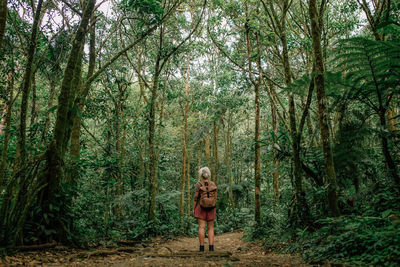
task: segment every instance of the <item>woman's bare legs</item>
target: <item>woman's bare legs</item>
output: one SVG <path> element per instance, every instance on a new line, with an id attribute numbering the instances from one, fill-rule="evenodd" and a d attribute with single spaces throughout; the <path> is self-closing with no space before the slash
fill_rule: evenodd
<path id="1" fill-rule="evenodd" d="M 207 223 L 208 235 L 209 245 L 213 245 L 214 243 L 214 221 L 208 221 Z M 204 238 L 203 240 L 203 245 L 204 243 Z"/>
<path id="2" fill-rule="evenodd" d="M 204 246 L 205 233 L 205 229 L 206 221 L 201 219 L 198 219 L 199 229 L 198 234 L 200 245 L 200 246 Z"/>

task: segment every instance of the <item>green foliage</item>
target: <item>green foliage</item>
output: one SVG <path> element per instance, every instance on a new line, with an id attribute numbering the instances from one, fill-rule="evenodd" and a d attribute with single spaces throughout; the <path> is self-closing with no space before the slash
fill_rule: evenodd
<path id="1" fill-rule="evenodd" d="M 136 11 L 142 16 L 145 15 L 151 15 L 152 19 L 151 23 L 160 22 L 163 14 L 164 14 L 164 12 L 161 1 L 159 0 L 123 0 L 120 2 L 120 6 L 124 8 Z"/>
<path id="2" fill-rule="evenodd" d="M 215 230 L 217 234 L 239 230 L 241 230 L 247 223 L 253 219 L 253 214 L 249 208 L 241 208 L 233 211 L 231 207 L 226 207 L 225 209 L 219 206 L 218 208 L 216 229 Z"/>
<path id="3" fill-rule="evenodd" d="M 400 88 L 399 84 L 400 74 L 400 66 L 399 62 L 400 46 L 398 42 L 386 41 L 387 42 L 369 40 L 369 39 L 359 37 L 342 40 L 339 52 L 333 61 L 336 63 L 341 72 L 336 74 L 328 80 L 340 87 L 348 88 L 349 92 L 349 98 L 357 99 L 369 106 L 377 112 L 381 104 L 386 109 L 388 105 L 387 99 L 392 94 L 396 94 Z M 342 80 L 342 72 L 346 73 Z"/>
<path id="4" fill-rule="evenodd" d="M 382 213 L 382 217 L 352 216 L 344 216 L 337 218 L 329 218 L 316 221 L 322 227 L 317 231 L 310 234 L 306 232 L 299 233 L 298 249 L 303 251 L 306 260 L 323 260 L 327 259 L 333 262 L 344 262 L 359 265 L 367 265 L 398 266 L 400 257 L 400 250 L 397 245 L 400 241 L 400 221 L 390 221 L 387 215 L 391 213 L 390 209 L 389 211 Z"/>

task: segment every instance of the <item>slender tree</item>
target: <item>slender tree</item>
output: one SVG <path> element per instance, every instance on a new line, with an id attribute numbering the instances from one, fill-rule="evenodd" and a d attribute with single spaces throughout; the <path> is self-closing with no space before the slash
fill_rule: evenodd
<path id="1" fill-rule="evenodd" d="M 7 101 L 5 105 L 6 109 L 5 112 L 4 125 L 5 123 L 4 131 L 2 127 L 2 133 L 0 134 L 4 134 L 4 138 L 1 157 L 0 170 L 0 187 L 1 189 L 4 181 L 5 173 L 7 162 L 7 154 L 10 136 L 11 125 L 12 113 L 12 109 L 15 98 L 14 97 L 14 69 L 12 68 L 9 72 L 7 76 L 7 90 L 9 94 Z"/>
<path id="2" fill-rule="evenodd" d="M 186 169 L 188 168 L 187 157 L 187 140 L 188 122 L 187 122 L 189 107 L 189 103 L 188 99 L 189 95 L 189 91 L 190 85 L 189 87 L 190 56 L 190 52 L 187 57 L 186 75 L 185 80 L 185 98 L 183 112 L 182 138 L 182 160 L 181 183 L 181 190 L 180 209 L 181 227 L 183 224 L 184 206 L 186 177 L 187 173 Z"/>
<path id="3" fill-rule="evenodd" d="M 39 0 L 35 9 L 34 17 L 27 55 L 27 61 L 21 90 L 22 92 L 21 108 L 20 117 L 20 122 L 18 136 L 18 140 L 16 166 L 18 168 L 24 165 L 27 157 L 26 152 L 26 122 L 27 116 L 28 102 L 31 86 L 34 64 L 34 58 L 37 46 L 37 41 L 38 29 L 42 17 L 41 15 L 43 3 L 43 0 Z"/>
<path id="4" fill-rule="evenodd" d="M 328 204 L 331 215 L 335 217 L 340 215 L 337 200 L 337 188 L 336 177 L 332 152 L 328 120 L 327 107 L 326 108 L 327 101 L 325 93 L 324 64 L 321 46 L 321 38 L 323 18 L 323 14 L 326 7 L 326 2 L 323 0 L 318 9 L 316 0 L 309 0 L 309 14 L 311 22 L 311 29 L 315 70 L 315 79 L 314 77 L 318 107 L 318 114 L 321 137 L 321 143 L 323 151 L 328 185 Z"/>
<path id="5" fill-rule="evenodd" d="M 246 20 L 245 24 L 246 46 L 248 66 L 247 67 L 248 76 L 250 81 L 254 87 L 255 97 L 255 128 L 254 145 L 255 149 L 254 166 L 254 172 L 255 194 L 255 220 L 257 224 L 261 224 L 260 201 L 261 172 L 261 155 L 260 132 L 260 89 L 262 78 L 262 74 L 261 72 L 257 78 L 253 77 L 252 59 L 253 55 L 253 46 L 251 40 L 251 30 L 255 30 L 250 28 L 250 22 L 249 9 L 247 1 L 245 7 L 245 12 Z M 257 60 L 259 63 L 261 55 L 259 49 L 257 52 Z M 256 39 L 260 38 L 259 37 L 259 31 L 257 30 L 254 34 Z"/>
<path id="6" fill-rule="evenodd" d="M 1 52 L 2 45 L 2 41 L 5 34 L 6 23 L 7 19 L 8 9 L 7 4 L 7 0 L 1 0 L 0 3 L 0 50 Z"/>

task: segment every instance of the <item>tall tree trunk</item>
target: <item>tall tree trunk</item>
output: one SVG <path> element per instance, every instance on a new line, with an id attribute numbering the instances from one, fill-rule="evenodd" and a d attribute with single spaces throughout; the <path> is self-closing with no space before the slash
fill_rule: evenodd
<path id="1" fill-rule="evenodd" d="M 148 215 L 148 221 L 155 222 L 156 216 L 156 199 L 158 184 L 157 175 L 156 177 L 157 169 L 157 156 L 155 136 L 156 116 L 156 107 L 160 69 L 161 54 L 161 50 L 163 39 L 163 30 L 162 26 L 160 30 L 159 51 L 156 61 L 155 68 L 154 72 L 153 85 L 151 89 L 150 105 L 149 124 L 149 147 L 150 169 L 150 176 L 149 178 L 150 182 L 150 186 L 149 191 L 150 199 Z"/>
<path id="2" fill-rule="evenodd" d="M 211 161 L 210 144 L 209 137 L 207 134 L 204 138 L 205 155 L 206 159 L 207 159 L 207 163 L 210 168 L 212 167 L 211 165 Z"/>
<path id="3" fill-rule="evenodd" d="M 6 23 L 8 11 L 7 4 L 7 0 L 0 0 L 0 50 L 1 52 L 2 45 L 2 41 L 5 34 Z"/>
<path id="4" fill-rule="evenodd" d="M 68 108 L 67 118 L 65 127 L 66 129 L 64 135 L 64 139 L 62 147 L 62 153 L 64 156 L 67 150 L 71 135 L 74 122 L 74 118 L 78 115 L 75 113 L 78 113 L 75 109 L 74 103 L 79 92 L 82 86 L 82 69 L 84 50 L 84 41 L 83 41 L 81 49 L 79 53 L 78 60 L 75 67 L 75 71 L 73 75 L 74 76 L 72 82 L 71 86 L 70 97 L 67 102 Z"/>
<path id="5" fill-rule="evenodd" d="M 214 120 L 214 124 L 213 147 L 213 157 L 214 161 L 213 168 L 213 175 L 212 173 L 213 178 L 212 178 L 214 182 L 218 185 L 220 181 L 219 180 L 218 171 L 219 165 L 218 146 L 218 137 L 219 127 L 216 120 L 215 122 Z"/>
<path id="6" fill-rule="evenodd" d="M 276 149 L 273 149 L 273 188 L 274 200 L 274 204 L 275 206 L 279 198 L 279 172 L 278 168 L 279 164 L 278 153 Z M 274 137 L 273 146 L 277 145 L 278 132 L 277 121 L 277 113 L 274 106 L 272 102 L 271 103 L 271 109 L 272 125 L 272 129 Z"/>
<path id="7" fill-rule="evenodd" d="M 28 105 L 28 101 L 30 92 L 33 70 L 33 63 L 37 45 L 37 34 L 41 19 L 41 12 L 42 8 L 43 0 L 38 0 L 33 22 L 32 29 L 27 56 L 27 60 L 23 80 L 21 91 L 22 91 L 21 109 L 20 116 L 20 122 L 18 134 L 18 138 L 16 162 L 16 169 L 18 169 L 24 165 L 26 160 L 26 122 Z"/>
<path id="8" fill-rule="evenodd" d="M 81 64 L 79 63 L 82 59 L 83 53 L 83 46 L 89 20 L 93 13 L 94 7 L 96 0 L 87 0 L 80 24 L 76 33 L 65 70 L 58 102 L 57 116 L 53 138 L 46 152 L 47 158 L 47 174 L 45 178 L 46 187 L 45 187 L 42 205 L 43 214 L 54 214 L 54 217 L 49 219 L 49 225 L 57 231 L 52 238 L 61 241 L 67 241 L 67 236 L 65 223 L 61 220 L 66 216 L 63 212 L 67 210 L 68 200 L 59 204 L 60 184 L 63 179 L 63 170 L 66 142 L 68 142 L 70 133 L 69 129 L 72 119 L 71 112 L 72 106 L 75 96 L 76 87 L 73 83 L 81 72 Z M 54 205 L 56 205 L 60 208 L 54 211 Z"/>
<path id="9" fill-rule="evenodd" d="M 397 130 L 396 124 L 397 126 L 396 120 L 397 116 L 395 110 L 395 106 L 393 102 L 394 101 L 391 101 L 388 108 L 387 113 L 386 119 L 387 119 L 388 128 L 391 133 L 395 133 Z"/>
<path id="10" fill-rule="evenodd" d="M 181 227 L 183 226 L 184 206 L 185 193 L 186 173 L 186 162 L 187 158 L 186 143 L 186 134 L 187 127 L 186 119 L 186 115 L 184 112 L 184 120 L 182 135 L 182 161 L 181 180 L 181 184 L 180 189 L 181 193 L 180 200 L 180 223 Z"/>
<path id="11" fill-rule="evenodd" d="M 138 145 L 139 149 L 139 182 L 140 188 L 143 188 L 145 176 L 145 171 L 144 154 L 142 146 L 142 144 L 140 144 Z"/>
<path id="12" fill-rule="evenodd" d="M 6 106 L 5 120 L 4 122 L 5 126 L 4 130 L 2 127 L 2 135 L 4 132 L 4 140 L 2 150 L 2 154 L 0 166 L 0 188 L 1 190 L 4 180 L 7 161 L 7 154 L 9 142 L 11 125 L 12 110 L 13 102 L 14 80 L 14 69 L 8 73 L 7 82 L 7 92 L 9 92 L 9 97 L 7 101 Z"/>
<path id="13" fill-rule="evenodd" d="M 289 92 L 289 130 L 291 138 L 292 158 L 295 193 L 294 212 L 291 219 L 297 224 L 304 224 L 309 216 L 309 211 L 304 192 L 302 182 L 302 172 L 300 156 L 300 145 L 298 135 L 302 133 L 298 133 L 296 123 L 296 112 L 293 92 Z M 286 30 L 286 18 L 289 7 L 289 0 L 284 0 L 282 3 L 282 16 L 279 21 L 279 29 L 280 31 L 279 36 L 282 46 L 282 60 L 284 71 L 285 84 L 288 88 L 292 82 L 292 74 L 289 60 Z"/>
<path id="14" fill-rule="evenodd" d="M 328 122 L 328 116 L 326 107 L 327 101 L 325 94 L 324 69 L 323 55 L 321 49 L 321 40 L 322 14 L 318 14 L 317 7 L 317 0 L 309 0 L 309 14 L 311 22 L 311 27 L 313 50 L 315 68 L 316 72 L 315 81 L 316 91 L 318 106 L 318 112 L 321 135 L 321 141 L 325 162 L 325 166 L 328 184 L 328 202 L 330 214 L 335 217 L 339 216 L 340 214 L 337 201 L 336 180 L 336 176 L 334 166 Z M 323 6 L 320 10 L 324 10 Z"/>
<path id="15" fill-rule="evenodd" d="M 190 182 L 191 178 L 190 173 L 190 162 L 191 158 L 190 151 L 188 151 L 187 156 L 187 164 L 186 168 L 187 172 L 186 176 L 187 178 L 187 215 L 188 219 L 190 217 L 192 213 L 191 212 L 191 203 L 192 205 L 191 197 Z"/>
<path id="16" fill-rule="evenodd" d="M 182 160 L 181 183 L 181 188 L 180 211 L 180 222 L 181 228 L 183 225 L 184 207 L 185 191 L 186 176 L 187 147 L 187 129 L 188 125 L 187 122 L 188 114 L 188 110 L 189 82 L 190 60 L 190 53 L 188 53 L 187 64 L 186 74 L 185 87 L 185 101 L 183 113 L 182 137 Z"/>
<path id="17" fill-rule="evenodd" d="M 54 101 L 55 92 L 57 83 L 56 76 L 55 76 L 51 79 L 50 84 L 50 91 L 49 96 L 47 109 L 49 110 L 53 107 Z M 47 112 L 46 114 L 44 128 L 43 127 L 42 140 L 42 145 L 44 146 L 46 144 L 47 132 L 49 128 L 50 124 L 50 112 Z"/>
<path id="18" fill-rule="evenodd" d="M 157 98 L 158 82 L 158 75 L 157 73 L 154 80 L 154 84 L 152 89 L 150 102 L 149 133 L 149 146 L 150 168 L 150 202 L 148 216 L 148 220 L 154 222 L 156 218 L 156 200 L 157 190 L 158 184 L 156 176 L 156 168 L 157 164 L 156 160 L 155 135 L 155 120 L 156 112 L 155 103 Z"/>
<path id="19" fill-rule="evenodd" d="M 8 100 L 6 100 L 4 104 L 2 113 L 1 117 L 0 126 L 0 135 L 3 135 L 4 133 L 4 131 L 6 127 L 6 117 L 8 110 Z M 9 77 L 8 78 L 9 80 Z"/>
<path id="20" fill-rule="evenodd" d="M 389 148 L 389 144 L 387 136 L 386 137 L 383 133 L 381 136 L 382 152 L 385 158 L 386 164 L 389 170 L 389 172 L 392 177 L 395 184 L 399 187 L 400 185 L 400 178 L 397 172 L 396 164 L 395 163 L 391 155 Z M 387 126 L 385 112 L 381 104 L 380 106 L 380 110 L 379 114 L 380 120 L 380 124 L 382 129 L 387 129 Z"/>
<path id="21" fill-rule="evenodd" d="M 33 73 L 32 78 L 32 98 L 31 113 L 30 127 L 31 129 L 36 120 L 37 104 L 37 94 L 36 77 L 36 73 Z M 33 137 L 32 135 L 31 137 Z"/>
<path id="22" fill-rule="evenodd" d="M 233 158 L 232 137 L 231 131 L 232 123 L 232 114 L 230 111 L 228 115 L 227 130 L 227 137 L 226 135 L 227 143 L 227 165 L 228 169 L 229 189 L 229 197 L 232 209 L 235 214 L 235 204 L 232 186 L 233 188 L 233 177 L 232 164 Z"/>
<path id="23" fill-rule="evenodd" d="M 198 141 L 197 146 L 197 165 L 196 172 L 198 172 L 199 171 L 201 167 L 202 157 L 202 145 L 201 141 Z M 196 173 L 196 178 L 198 178 L 197 175 Z"/>
<path id="24" fill-rule="evenodd" d="M 253 78 L 252 63 L 252 48 L 250 36 L 250 24 L 248 5 L 246 1 L 245 11 L 246 19 L 245 27 L 246 35 L 247 61 L 248 61 L 248 75 L 250 80 L 254 87 L 255 97 L 255 103 L 254 101 L 255 109 L 255 128 L 254 145 L 255 149 L 254 166 L 254 172 L 255 206 L 255 220 L 258 226 L 261 222 L 260 201 L 261 172 L 261 157 L 260 134 L 260 105 L 259 101 L 260 95 L 259 89 L 262 78 L 262 73 L 260 73 L 257 81 Z M 256 36 L 257 40 L 257 44 L 259 44 L 259 35 L 257 31 Z M 258 61 L 260 61 L 260 51 L 258 51 Z"/>
<path id="25" fill-rule="evenodd" d="M 315 147 L 317 146 L 317 144 L 313 128 L 313 125 L 311 119 L 311 115 L 310 115 L 306 118 L 308 134 L 309 138 L 309 145 Z"/>
<path id="26" fill-rule="evenodd" d="M 254 165 L 255 171 L 255 220 L 258 224 L 261 222 L 260 207 L 260 197 L 261 175 L 261 160 L 260 133 L 260 117 L 259 94 L 259 86 L 256 86 L 255 89 L 255 108 L 256 106 L 255 113 L 255 136 L 254 140 L 255 144 L 255 167 Z"/>
<path id="27" fill-rule="evenodd" d="M 115 130 L 116 142 L 115 144 L 118 162 L 118 168 L 116 186 L 117 186 L 116 191 L 116 197 L 119 197 L 123 195 L 123 174 L 124 162 L 123 164 L 124 156 L 124 132 L 126 131 L 121 129 L 126 127 L 122 125 L 124 120 L 124 114 L 123 109 L 124 101 L 126 97 L 125 95 L 127 86 L 118 84 L 119 94 L 115 107 Z M 124 214 L 123 207 L 119 201 L 116 207 L 116 216 L 123 216 Z"/>
<path id="28" fill-rule="evenodd" d="M 73 117 L 73 120 L 71 134 L 70 153 L 73 165 L 76 165 L 80 157 L 81 146 L 80 143 L 80 139 L 82 120 L 81 114 L 83 113 L 84 109 L 84 104 L 87 96 L 89 92 L 90 84 L 85 86 L 87 88 L 80 88 L 79 94 L 75 102 L 75 106 L 78 110 Z M 90 28 L 89 56 L 89 63 L 88 72 L 86 77 L 91 77 L 94 72 L 96 60 L 95 42 L 96 38 L 95 29 L 95 23 L 93 23 Z M 74 173 L 73 176 L 77 176 Z"/>

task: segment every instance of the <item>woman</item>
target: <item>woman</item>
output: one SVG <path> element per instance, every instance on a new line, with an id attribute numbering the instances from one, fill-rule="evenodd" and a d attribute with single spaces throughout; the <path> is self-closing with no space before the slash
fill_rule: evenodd
<path id="1" fill-rule="evenodd" d="M 214 229 L 215 209 L 215 205 L 217 197 L 217 188 L 215 184 L 208 179 L 211 177 L 211 173 L 208 167 L 204 167 L 199 170 L 200 181 L 196 184 L 195 188 L 195 192 L 193 206 L 193 213 L 194 217 L 198 219 L 199 228 L 198 233 L 200 245 L 200 251 L 204 251 L 205 226 L 207 223 L 209 246 L 209 251 L 214 251 Z"/>

